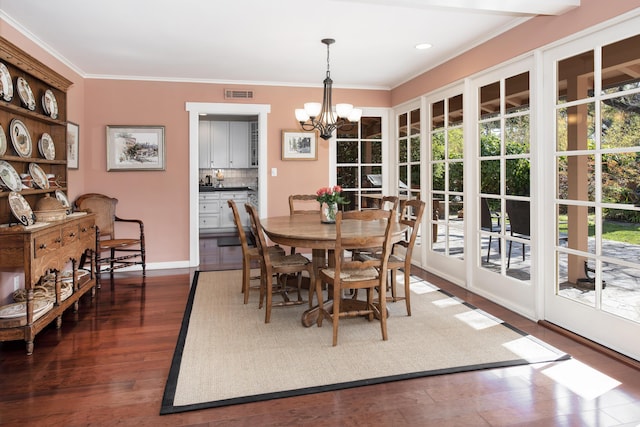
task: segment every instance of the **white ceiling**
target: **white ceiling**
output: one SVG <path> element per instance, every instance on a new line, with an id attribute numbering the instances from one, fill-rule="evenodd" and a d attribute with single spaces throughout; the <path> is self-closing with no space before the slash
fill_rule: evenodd
<path id="1" fill-rule="evenodd" d="M 278 84 L 300 86 L 320 86 L 326 71 L 326 46 L 319 41 L 324 38 L 336 38 L 330 52 L 331 72 L 335 87 L 390 89 L 538 14 L 560 14 L 580 5 L 580 0 L 45 0 L 0 0 L 0 17 L 34 40 L 86 78 L 124 78 L 184 81 L 202 81 L 247 84 Z M 420 42 L 432 43 L 433 48 L 419 51 L 413 47 Z"/>

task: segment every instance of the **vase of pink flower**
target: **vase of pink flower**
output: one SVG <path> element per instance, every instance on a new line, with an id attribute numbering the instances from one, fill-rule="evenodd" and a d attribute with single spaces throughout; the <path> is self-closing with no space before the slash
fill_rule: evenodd
<path id="1" fill-rule="evenodd" d="M 337 185 L 332 187 L 324 187 L 319 189 L 316 193 L 316 200 L 321 204 L 320 209 L 321 222 L 329 224 L 334 223 L 338 209 L 338 204 L 347 204 L 350 202 L 341 194 L 342 188 Z"/>

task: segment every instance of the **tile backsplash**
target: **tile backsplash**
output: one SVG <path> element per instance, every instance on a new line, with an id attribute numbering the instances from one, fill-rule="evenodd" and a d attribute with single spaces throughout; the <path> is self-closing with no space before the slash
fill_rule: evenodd
<path id="1" fill-rule="evenodd" d="M 241 186 L 253 186 L 257 187 L 258 183 L 258 168 L 247 168 L 245 169 L 199 169 L 199 181 L 202 185 L 207 182 L 207 175 L 211 175 L 211 184 L 216 185 L 220 182 L 224 187 Z M 216 176 L 219 170 L 224 178 L 222 181 L 217 181 Z"/>

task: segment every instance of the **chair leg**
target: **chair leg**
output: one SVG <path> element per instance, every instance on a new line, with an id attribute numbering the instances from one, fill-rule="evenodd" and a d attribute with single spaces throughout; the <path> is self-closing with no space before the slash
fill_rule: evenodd
<path id="1" fill-rule="evenodd" d="M 242 291 L 244 294 L 244 304 L 247 304 L 248 302 L 250 290 L 250 279 L 251 281 L 250 272 L 250 260 L 247 256 L 247 258 L 243 260 L 243 270 L 242 287 Z"/>
<path id="2" fill-rule="evenodd" d="M 315 281 L 315 291 L 318 301 L 318 314 L 316 322 L 318 327 L 321 327 L 324 316 L 324 311 L 322 291 L 322 281 L 320 277 L 317 277 Z"/>
<path id="3" fill-rule="evenodd" d="M 410 292 L 410 269 L 409 269 L 405 267 L 404 276 L 404 282 L 405 298 L 407 313 L 408 316 L 411 316 Z"/>
<path id="4" fill-rule="evenodd" d="M 273 288 L 273 277 L 270 275 L 266 275 L 265 280 L 266 289 L 265 290 L 266 296 L 265 319 L 265 323 L 270 323 L 271 310 L 272 306 Z"/>
<path id="5" fill-rule="evenodd" d="M 490 253 L 492 238 L 492 236 L 489 236 L 489 240 L 487 254 L 487 263 L 489 263 Z"/>
<path id="6" fill-rule="evenodd" d="M 340 307 L 341 295 L 336 295 L 334 290 L 333 310 L 332 318 L 333 326 L 333 346 L 337 346 L 338 336 L 338 332 L 340 313 Z M 339 288 L 334 286 L 334 289 L 338 289 Z"/>
<path id="7" fill-rule="evenodd" d="M 508 257 L 507 269 L 508 269 L 510 265 L 510 261 L 512 245 L 512 241 L 510 240 L 509 242 Z"/>
<path id="8" fill-rule="evenodd" d="M 382 289 L 382 294 L 380 300 L 380 317 L 382 337 L 385 342 L 388 339 L 387 334 L 387 325 L 386 321 L 387 317 L 386 300 L 386 290 Z"/>

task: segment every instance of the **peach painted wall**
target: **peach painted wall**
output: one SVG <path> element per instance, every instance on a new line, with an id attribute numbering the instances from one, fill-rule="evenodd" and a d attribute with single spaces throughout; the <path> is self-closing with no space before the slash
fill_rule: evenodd
<path id="1" fill-rule="evenodd" d="M 83 164 L 84 190 L 104 193 L 119 199 L 118 212 L 120 216 L 140 218 L 144 221 L 149 264 L 189 260 L 189 143 L 187 102 L 223 103 L 223 89 L 233 85 L 87 79 L 86 83 L 86 117 L 84 123 Z M 311 99 L 321 99 L 321 88 L 296 88 L 246 85 L 241 88 L 254 90 L 255 96 L 251 103 L 272 105 L 268 119 L 268 142 L 267 169 L 278 168 L 278 176 L 268 178 L 267 185 L 269 215 L 288 214 L 287 195 L 293 193 L 315 191 L 318 187 L 327 185 L 329 172 L 328 142 L 319 143 L 318 162 L 284 162 L 280 161 L 282 129 L 298 129 L 293 112 L 296 107 Z M 165 125 L 166 157 L 166 170 L 141 172 L 106 172 L 106 140 L 105 129 L 106 125 Z M 336 90 L 333 97 L 338 102 L 348 100 L 356 105 L 389 107 L 389 91 Z"/>
<path id="2" fill-rule="evenodd" d="M 560 16 L 538 16 L 486 42 L 392 90 L 391 103 L 395 106 L 424 94 L 428 93 L 481 71 L 571 35 L 640 7 L 640 0 L 581 0 L 581 6 Z"/>

